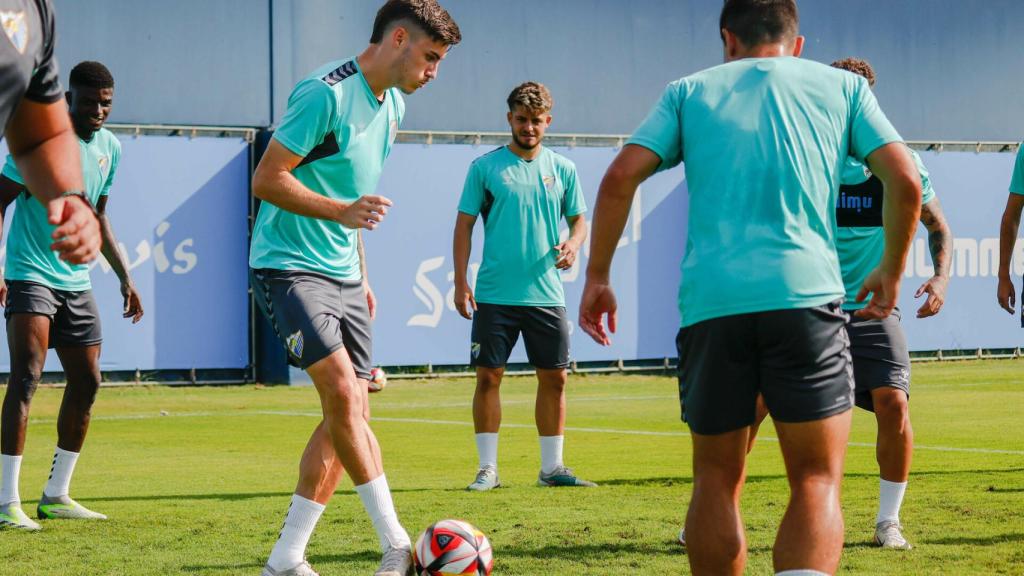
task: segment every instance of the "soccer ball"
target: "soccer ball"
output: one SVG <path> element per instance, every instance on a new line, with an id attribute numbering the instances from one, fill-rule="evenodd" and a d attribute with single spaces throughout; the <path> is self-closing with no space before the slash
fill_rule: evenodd
<path id="1" fill-rule="evenodd" d="M 385 387 L 387 383 L 387 377 L 383 369 L 378 367 L 376 367 L 371 370 L 368 382 L 368 391 L 371 393 L 381 392 Z"/>
<path id="2" fill-rule="evenodd" d="M 413 552 L 414 572 L 416 576 L 490 576 L 493 564 L 493 555 L 491 546 L 486 536 L 472 525 L 465 521 L 448 519 L 440 521 L 427 528 L 417 539 Z"/>

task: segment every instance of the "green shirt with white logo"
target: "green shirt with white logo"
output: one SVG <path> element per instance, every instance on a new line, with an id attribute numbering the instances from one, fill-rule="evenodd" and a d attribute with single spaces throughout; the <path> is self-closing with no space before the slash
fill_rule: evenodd
<path id="1" fill-rule="evenodd" d="M 458 210 L 472 216 L 483 216 L 485 237 L 482 263 L 476 279 L 474 299 L 482 303 L 523 306 L 565 306 L 564 288 L 556 265 L 557 253 L 554 248 L 560 242 L 559 225 L 563 219 L 584 214 L 586 207 L 574 163 L 545 147 L 532 161 L 523 160 L 506 146 L 478 158 L 470 166 Z"/>
<path id="2" fill-rule="evenodd" d="M 303 160 L 291 173 L 304 185 L 317 194 L 349 203 L 374 192 L 404 113 L 404 103 L 397 89 L 387 89 L 383 102 L 378 101 L 354 58 L 326 64 L 296 85 L 289 99 L 286 115 L 272 137 Z M 361 276 L 357 245 L 357 231 L 339 223 L 298 215 L 264 201 L 259 209 L 250 251 L 250 267 L 256 268 L 311 271 L 346 280 L 359 280 Z"/>
<path id="3" fill-rule="evenodd" d="M 683 327 L 717 317 L 772 310 L 808 308 L 839 300 L 845 294 L 835 248 L 835 207 L 841 169 L 847 156 L 862 159 L 878 148 L 901 139 L 878 105 L 864 78 L 813 61 L 785 57 L 743 59 L 708 69 L 669 84 L 660 101 L 628 142 L 645 147 L 661 157 L 663 170 L 684 162 L 689 195 L 688 231 L 678 300 Z"/>
<path id="4" fill-rule="evenodd" d="M 15 202 L 15 209 L 7 242 L 4 278 L 8 280 L 30 281 L 45 285 L 53 289 L 69 291 L 84 291 L 92 288 L 87 264 L 70 264 L 59 259 L 56 253 L 49 248 L 53 241 L 51 236 L 56 227 L 49 224 L 46 207 L 30 195 L 29 191 L 18 196 Z M 120 159 L 122 145 L 108 129 L 102 128 L 87 142 L 79 139 L 80 153 L 85 195 L 95 207 L 99 197 L 109 194 Z M 14 182 L 24 185 L 24 181 L 11 156 L 8 157 L 1 173 Z"/>
<path id="5" fill-rule="evenodd" d="M 842 172 L 840 194 L 836 210 L 839 227 L 836 238 L 836 246 L 846 293 L 843 309 L 851 311 L 867 307 L 868 298 L 858 304 L 855 299 L 866 278 L 881 261 L 885 244 L 885 235 L 882 226 L 882 185 L 861 162 L 849 157 Z M 922 184 L 922 205 L 930 203 L 936 196 L 927 170 L 916 151 L 910 150 L 917 166 Z M 853 222 L 846 222 L 848 215 Z M 861 221 L 855 221 L 858 216 L 862 217 Z"/>

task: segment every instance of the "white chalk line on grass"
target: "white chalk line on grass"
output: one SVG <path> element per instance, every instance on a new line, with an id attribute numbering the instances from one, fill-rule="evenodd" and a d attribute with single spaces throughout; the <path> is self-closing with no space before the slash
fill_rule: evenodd
<path id="1" fill-rule="evenodd" d="M 297 411 L 257 410 L 242 412 L 188 412 L 164 414 L 142 414 L 107 416 L 94 416 L 91 421 L 127 421 L 169 418 L 275 416 L 322 418 L 321 412 Z M 573 427 L 567 426 L 565 430 L 571 432 L 612 434 L 659 437 L 691 437 L 690 433 L 684 432 L 641 430 L 587 427 Z M 1024 450 L 973 448 L 927 445 L 914 445 L 914 450 L 961 453 L 1016 455 L 1024 456 Z M 474 424 L 469 421 L 391 417 L 373 417 L 372 421 L 379 422 L 470 427 Z M 535 424 L 502 423 L 502 427 L 517 429 L 535 429 Z M 848 447 L 876 448 L 875 443 L 849 442 Z M 56 419 L 32 419 L 29 424 L 56 424 Z M 770 436 L 757 436 L 760 441 L 778 442 L 778 438 Z"/>

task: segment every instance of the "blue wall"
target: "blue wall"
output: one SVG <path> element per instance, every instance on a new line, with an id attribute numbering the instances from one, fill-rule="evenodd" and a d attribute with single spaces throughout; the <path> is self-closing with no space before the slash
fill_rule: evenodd
<path id="1" fill-rule="evenodd" d="M 439 80 L 410 99 L 405 129 L 460 130 L 503 130 L 503 100 L 512 86 L 525 79 L 537 79 L 550 85 L 557 101 L 555 132 L 630 133 L 668 81 L 721 61 L 721 49 L 716 26 L 721 0 L 524 0 L 515 4 L 493 0 L 444 0 L 444 4 L 459 22 L 465 39 L 442 66 Z M 53 0 L 58 8 L 59 56 L 67 67 L 80 59 L 97 58 L 109 63 L 119 80 L 119 91 L 113 121 L 264 126 L 281 118 L 288 93 L 294 82 L 324 61 L 354 55 L 367 44 L 377 0 L 88 0 Z M 851 54 L 871 59 L 880 76 L 877 91 L 885 109 L 907 139 L 1019 141 L 1024 130 L 1024 55 L 1017 32 L 1024 26 L 1024 3 L 1017 0 L 860 0 L 852 10 L 846 2 L 802 0 L 803 31 L 809 37 L 805 57 L 828 62 Z"/>

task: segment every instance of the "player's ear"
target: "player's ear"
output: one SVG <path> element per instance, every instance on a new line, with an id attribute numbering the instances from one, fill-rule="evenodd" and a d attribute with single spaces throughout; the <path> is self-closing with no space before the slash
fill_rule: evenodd
<path id="1" fill-rule="evenodd" d="M 805 37 L 801 35 L 797 35 L 793 42 L 792 57 L 800 57 L 802 53 L 804 47 L 805 41 Z"/>

